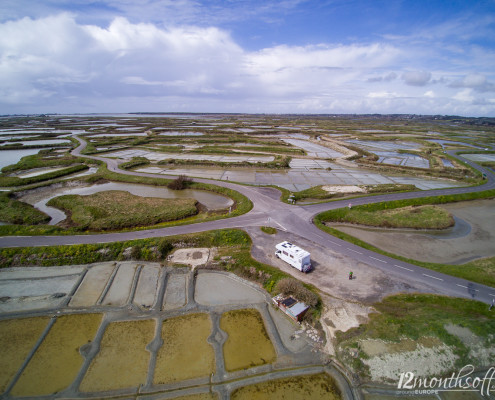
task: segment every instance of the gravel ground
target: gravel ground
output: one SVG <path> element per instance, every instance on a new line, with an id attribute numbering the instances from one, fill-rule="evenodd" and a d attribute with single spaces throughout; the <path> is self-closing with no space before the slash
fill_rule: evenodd
<path id="1" fill-rule="evenodd" d="M 443 344 L 439 346 L 427 347 L 418 345 L 415 350 L 396 353 L 387 353 L 365 359 L 361 358 L 361 361 L 369 367 L 372 381 L 377 382 L 384 382 L 389 381 L 396 382 L 401 373 L 406 372 L 412 372 L 416 377 L 425 376 L 440 376 L 447 370 L 451 369 L 457 357 L 453 352 L 451 348 Z"/>

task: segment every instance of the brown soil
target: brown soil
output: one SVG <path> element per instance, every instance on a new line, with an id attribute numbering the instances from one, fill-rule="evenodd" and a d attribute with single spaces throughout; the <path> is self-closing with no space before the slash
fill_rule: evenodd
<path id="1" fill-rule="evenodd" d="M 215 371 L 215 360 L 213 348 L 207 341 L 207 339 L 211 333 L 212 325 L 208 314 L 192 314 L 164 320 L 161 335 L 164 342 L 157 355 L 157 359 L 155 368 L 154 383 L 161 384 L 208 376 Z"/>
<path id="2" fill-rule="evenodd" d="M 328 374 L 319 374 L 317 375 L 301 376 L 274 380 L 253 385 L 243 387 L 234 391 L 231 396 L 231 400 L 281 400 L 285 399 L 298 400 L 305 400 L 309 399 L 316 400 L 336 400 L 342 398 L 341 394 L 333 379 Z"/>
<path id="3" fill-rule="evenodd" d="M 217 400 L 218 398 L 219 397 L 215 394 L 211 393 L 203 393 L 205 394 L 200 394 L 185 396 L 174 398 L 174 400 Z"/>
<path id="4" fill-rule="evenodd" d="M 86 314 L 84 315 L 70 315 L 59 317 L 36 352 L 12 390 L 12 394 L 16 396 L 23 396 L 46 395 L 55 393 L 67 387 L 72 383 L 80 369 L 84 360 L 79 351 L 82 346 L 92 341 L 102 320 L 102 314 Z"/>
<path id="5" fill-rule="evenodd" d="M 150 354 L 145 348 L 154 338 L 155 320 L 142 320 L 140 321 L 132 321 L 116 322 L 109 324 L 101 341 L 100 350 L 90 366 L 86 375 L 81 383 L 80 390 L 84 392 L 103 391 L 133 387 L 146 383 Z"/>
<path id="6" fill-rule="evenodd" d="M 0 365 L 0 393 L 4 392 L 12 378 L 21 366 L 23 362 L 48 324 L 49 318 L 45 317 L 40 317 L 36 318 L 29 318 L 13 320 L 5 320 L 0 322 L 0 346 L 1 350 Z"/>
<path id="7" fill-rule="evenodd" d="M 220 323 L 220 328 L 228 334 L 228 338 L 224 345 L 224 354 L 226 370 L 231 371 L 247 368 L 274 362 L 276 359 L 276 354 L 272 343 L 267 333 L 261 316 L 258 311 L 249 309 L 243 310 L 235 310 L 223 314 Z"/>

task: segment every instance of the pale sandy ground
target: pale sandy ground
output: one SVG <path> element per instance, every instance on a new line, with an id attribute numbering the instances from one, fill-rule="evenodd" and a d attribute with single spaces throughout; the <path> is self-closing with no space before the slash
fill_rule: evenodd
<path id="1" fill-rule="evenodd" d="M 386 251 L 420 261 L 451 264 L 461 264 L 477 258 L 491 257 L 495 256 L 495 200 L 491 199 L 441 205 L 445 209 L 457 217 L 462 219 L 471 225 L 471 232 L 467 235 L 462 237 L 443 239 L 438 236 L 434 236 L 426 231 L 404 231 L 393 229 L 370 229 L 362 227 L 347 225 L 335 226 L 340 230 L 356 237 Z"/>
<path id="2" fill-rule="evenodd" d="M 323 188 L 322 189 L 330 193 L 351 193 L 366 192 L 366 190 L 365 189 L 358 186 L 352 185 L 338 185 L 334 186 L 326 185 L 321 187 Z"/>

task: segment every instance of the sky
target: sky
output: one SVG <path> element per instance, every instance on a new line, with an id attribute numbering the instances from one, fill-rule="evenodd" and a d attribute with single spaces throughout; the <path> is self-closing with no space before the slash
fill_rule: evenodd
<path id="1" fill-rule="evenodd" d="M 161 112 L 296 113 L 332 114 L 336 113 L 429 114 L 495 117 L 495 0 L 197 0 L 1 0 L 0 5 L 0 114 Z"/>

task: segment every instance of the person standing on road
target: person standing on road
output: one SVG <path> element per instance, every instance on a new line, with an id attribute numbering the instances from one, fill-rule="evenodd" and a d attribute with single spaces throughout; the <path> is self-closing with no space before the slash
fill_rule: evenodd
<path id="1" fill-rule="evenodd" d="M 353 278 L 353 272 L 351 272 L 353 271 L 349 272 L 349 280 L 352 280 Z"/>

